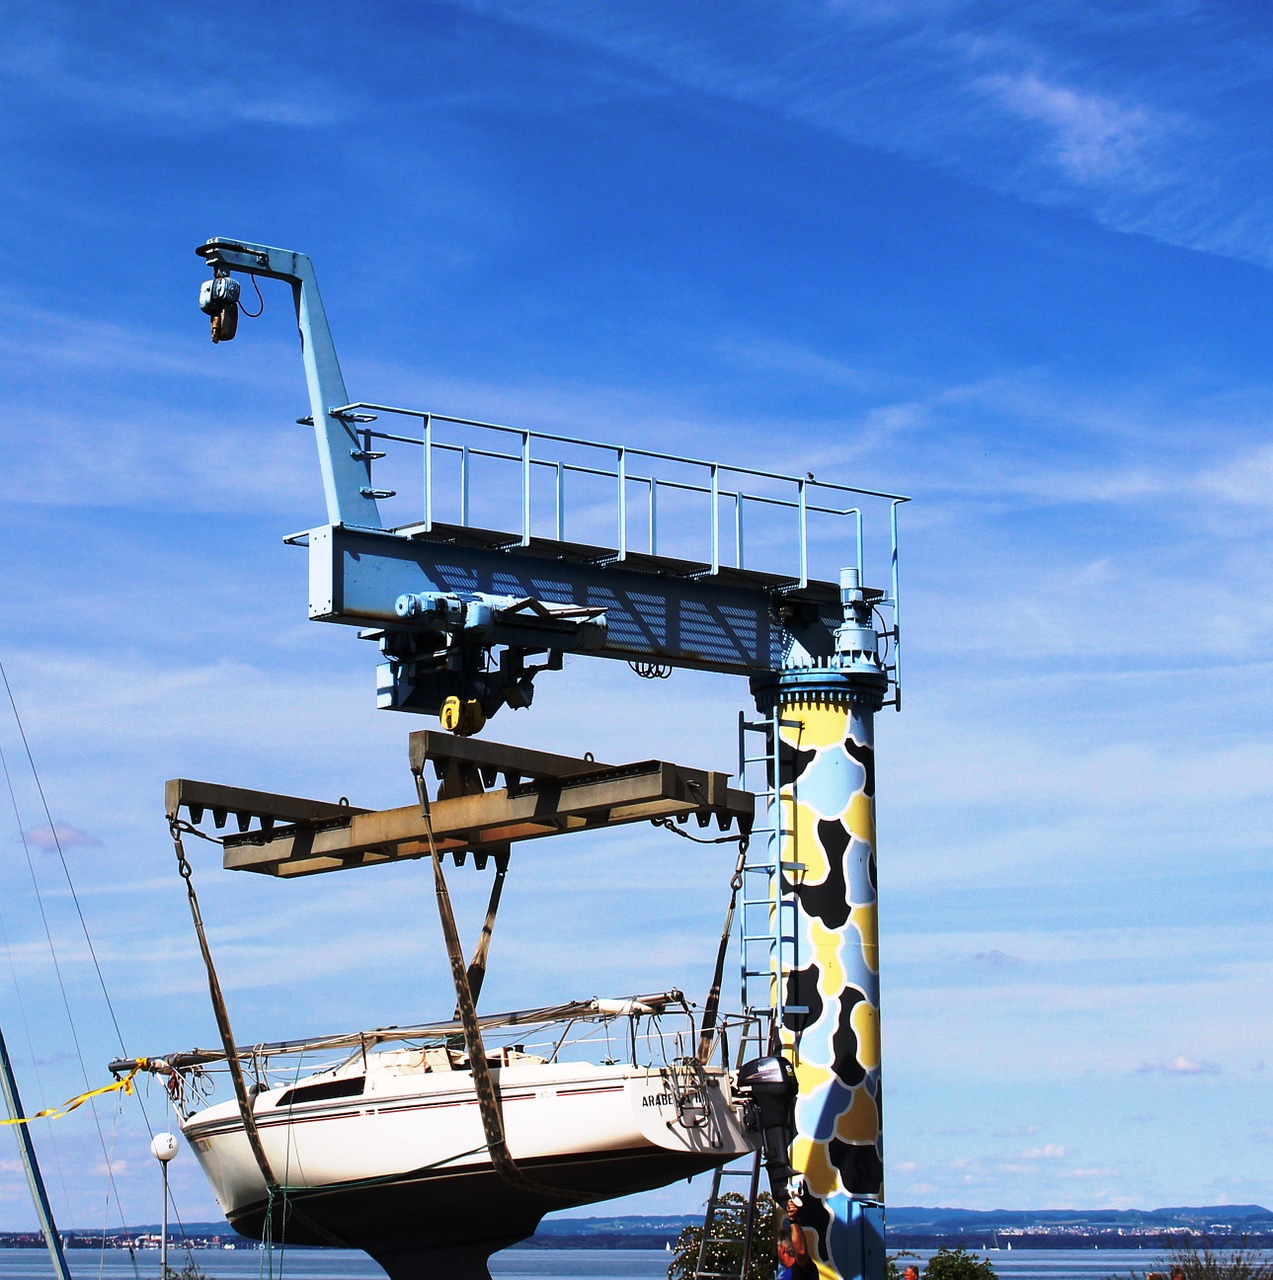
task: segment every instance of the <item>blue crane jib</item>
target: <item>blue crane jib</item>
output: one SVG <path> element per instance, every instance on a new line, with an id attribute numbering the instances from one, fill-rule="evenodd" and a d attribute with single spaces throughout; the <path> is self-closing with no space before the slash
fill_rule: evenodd
<path id="1" fill-rule="evenodd" d="M 380 645 L 378 701 L 385 708 L 440 714 L 447 728 L 470 733 L 502 706 L 529 706 L 535 675 L 576 652 L 626 661 L 648 677 L 680 666 L 763 678 L 780 669 L 837 665 L 869 652 L 900 706 L 897 586 L 897 509 L 904 496 L 642 449 L 371 402 L 350 402 L 309 257 L 290 251 L 214 237 L 196 250 L 214 270 L 199 296 L 217 342 L 234 337 L 238 316 L 238 273 L 286 281 L 292 287 L 310 403 L 327 507 L 327 523 L 288 540 L 309 548 L 310 618 L 359 626 Z M 867 589 L 863 515 L 875 507 L 887 518 L 877 551 L 887 589 Z"/>

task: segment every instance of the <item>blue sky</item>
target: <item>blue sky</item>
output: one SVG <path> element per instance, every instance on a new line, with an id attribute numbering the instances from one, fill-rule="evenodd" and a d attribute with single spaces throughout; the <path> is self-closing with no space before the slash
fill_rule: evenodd
<path id="1" fill-rule="evenodd" d="M 130 1053 L 186 1047 L 214 1036 L 161 812 L 163 779 L 180 774 L 384 805 L 409 802 L 404 719 L 374 710 L 371 651 L 346 630 L 306 622 L 304 557 L 280 538 L 322 520 L 321 494 L 288 302 L 276 288 L 233 347 L 208 344 L 193 246 L 214 233 L 296 248 L 313 255 L 352 395 L 905 491 L 906 711 L 882 716 L 878 737 L 888 1193 L 892 1203 L 1019 1207 L 1269 1202 L 1272 921 L 1265 897 L 1273 792 L 1273 595 L 1267 547 L 1273 523 L 1270 33 L 1266 15 L 1234 4 L 555 3 L 381 5 L 225 5 L 195 17 L 174 5 L 9 5 L 1 64 L 0 350 L 11 444 L 0 478 L 0 647 Z M 416 866 L 282 885 L 221 874 L 206 860 L 198 875 L 241 1039 L 265 1039 L 445 1012 L 447 980 L 427 883 Z M 518 860 L 494 946 L 489 1007 L 674 984 L 705 987 L 730 858 L 628 830 L 536 848 Z M 0 832 L 7 966 L 0 1009 L 32 1108 L 84 1087 L 46 952 L 20 833 L 25 828 L 92 1084 L 117 1048 L 11 724 L 0 735 L 19 804 Z M 741 683 L 677 674 L 654 705 L 625 669 L 575 664 L 541 683 L 533 710 L 500 715 L 492 736 L 617 759 L 660 755 L 730 769 Z M 102 1143 L 82 1113 L 48 1128 L 50 1180 L 63 1219 L 101 1220 L 103 1145 L 115 1163 L 126 1216 L 155 1218 L 154 1172 L 137 1114 L 126 1110 L 113 1144 L 109 1106 Z M 214 1205 L 189 1157 L 172 1167 L 184 1217 L 212 1217 Z M 19 1172 L 3 1162 L 0 1228 L 30 1223 Z M 636 1201 L 631 1211 L 690 1210 L 703 1189 L 683 1186 Z"/>

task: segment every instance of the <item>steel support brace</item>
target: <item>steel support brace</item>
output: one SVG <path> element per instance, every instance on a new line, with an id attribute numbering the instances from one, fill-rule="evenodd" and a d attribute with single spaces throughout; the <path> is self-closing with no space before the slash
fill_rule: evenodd
<path id="1" fill-rule="evenodd" d="M 195 251 L 216 269 L 287 281 L 292 288 L 329 520 L 333 523 L 380 529 L 381 523 L 363 447 L 352 422 L 330 412 L 350 404 L 310 258 L 303 253 L 214 237 Z"/>

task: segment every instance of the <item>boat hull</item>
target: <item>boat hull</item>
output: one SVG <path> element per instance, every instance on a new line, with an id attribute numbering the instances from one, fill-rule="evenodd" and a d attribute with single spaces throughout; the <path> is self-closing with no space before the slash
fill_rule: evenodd
<path id="1" fill-rule="evenodd" d="M 258 1131 L 274 1177 L 286 1190 L 271 1200 L 234 1103 L 220 1104 L 186 1120 L 182 1126 L 231 1224 L 247 1236 L 297 1244 L 331 1244 L 364 1249 L 396 1277 L 438 1273 L 439 1252 L 459 1251 L 450 1274 L 485 1275 L 485 1256 L 532 1233 L 546 1212 L 663 1186 L 738 1157 L 753 1149 L 730 1097 L 727 1077 L 717 1069 L 690 1078 L 683 1069 L 584 1064 L 544 1064 L 495 1070 L 508 1151 L 530 1184 L 506 1182 L 490 1162 L 470 1076 L 465 1072 L 397 1078 L 368 1073 L 365 1094 L 280 1107 L 286 1091 L 260 1094 L 253 1107 Z M 480 1259 L 480 1270 L 465 1271 L 461 1259 Z"/>

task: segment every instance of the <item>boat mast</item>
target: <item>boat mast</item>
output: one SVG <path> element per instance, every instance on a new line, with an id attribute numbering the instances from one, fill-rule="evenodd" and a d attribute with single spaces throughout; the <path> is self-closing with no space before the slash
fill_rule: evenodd
<path id="1" fill-rule="evenodd" d="M 28 1125 L 20 1123 L 13 1126 L 16 1132 L 21 1157 L 43 1236 L 58 1280 L 71 1280 L 62 1245 L 48 1200 Z M 24 1120 L 25 1116 L 12 1067 L 3 1036 L 0 1031 L 0 1087 L 3 1091 L 8 1114 L 12 1120 Z"/>

